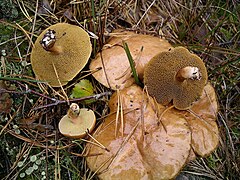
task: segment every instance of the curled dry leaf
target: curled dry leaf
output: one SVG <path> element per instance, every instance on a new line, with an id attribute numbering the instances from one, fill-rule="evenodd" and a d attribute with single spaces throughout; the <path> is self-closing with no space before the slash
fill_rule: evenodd
<path id="1" fill-rule="evenodd" d="M 10 93 L 2 92 L 1 93 L 1 88 L 3 91 L 7 89 L 7 86 L 6 86 L 4 81 L 1 80 L 0 83 L 0 114 L 3 113 L 10 113 L 12 105 L 12 100 L 9 94 Z"/>
<path id="2" fill-rule="evenodd" d="M 117 85 L 121 89 L 125 87 L 128 87 L 134 83 L 134 79 L 131 76 L 131 71 L 128 58 L 122 46 L 122 42 L 125 41 L 128 45 L 131 54 L 136 65 L 136 69 L 139 77 L 141 80 L 143 77 L 143 71 L 146 64 L 150 59 L 160 52 L 165 51 L 172 47 L 167 41 L 167 40 L 152 36 L 148 35 L 136 34 L 132 32 L 118 30 L 111 33 L 112 36 L 101 52 L 97 54 L 96 58 L 92 61 L 89 68 L 93 71 L 100 68 L 100 70 L 92 74 L 99 82 L 105 86 L 115 90 Z"/>
<path id="3" fill-rule="evenodd" d="M 158 103 L 156 108 L 154 101 L 144 93 L 141 88 L 134 85 L 121 91 L 122 106 L 124 110 L 124 133 L 121 137 L 121 126 L 119 121 L 118 130 L 118 134 L 115 138 L 115 114 L 107 117 L 102 125 L 97 130 L 94 136 L 97 140 L 110 150 L 109 153 L 102 149 L 91 144 L 86 144 L 90 154 L 102 154 L 100 155 L 87 157 L 87 163 L 91 170 L 96 171 L 100 179 L 127 179 L 171 179 L 175 177 L 184 166 L 188 162 L 196 157 L 194 152 L 202 156 L 206 155 L 213 151 L 217 146 L 218 142 L 218 131 L 216 123 L 216 118 L 217 106 L 215 93 L 211 85 L 208 84 L 205 88 L 200 100 L 195 103 L 189 111 L 180 111 L 174 108 L 166 111 L 162 117 L 160 124 L 158 126 L 159 116 L 166 108 Z M 116 112 L 118 104 L 118 96 L 116 92 L 111 98 L 109 105 L 111 112 Z"/>

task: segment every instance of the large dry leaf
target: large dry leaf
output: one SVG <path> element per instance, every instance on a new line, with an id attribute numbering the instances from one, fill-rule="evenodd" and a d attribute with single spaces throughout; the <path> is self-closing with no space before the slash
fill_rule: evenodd
<path id="1" fill-rule="evenodd" d="M 9 93 L 3 92 L 6 90 L 8 90 L 6 85 L 4 81 L 0 80 L 0 114 L 3 113 L 10 113 L 12 105 L 12 100 Z M 2 89 L 2 93 L 1 91 Z"/>

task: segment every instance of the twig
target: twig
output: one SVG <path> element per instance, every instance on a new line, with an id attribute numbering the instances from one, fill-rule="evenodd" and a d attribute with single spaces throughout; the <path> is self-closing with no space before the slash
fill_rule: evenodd
<path id="1" fill-rule="evenodd" d="M 56 99 L 54 98 L 49 97 L 44 94 L 42 94 L 33 90 L 28 88 L 28 86 L 21 83 L 17 81 L 16 82 L 17 84 L 25 88 L 26 88 L 26 92 L 23 92 L 24 94 L 29 93 L 37 95 L 41 97 L 43 97 L 52 101 L 56 101 Z"/>
<path id="2" fill-rule="evenodd" d="M 68 101 L 66 100 L 56 100 L 55 98 L 55 102 L 50 104 L 45 105 L 34 108 L 32 109 L 34 110 L 43 109 L 41 108 L 46 108 L 54 106 L 61 104 L 67 103 L 70 102 L 75 102 L 87 100 L 92 99 L 96 99 L 96 100 L 103 96 L 107 96 L 113 94 L 110 92 L 103 92 L 105 93 L 95 94 L 97 95 L 86 96 L 81 98 L 69 99 Z"/>
<path id="3" fill-rule="evenodd" d="M 28 86 L 23 84 L 19 82 L 17 82 L 19 85 L 25 88 L 26 88 L 25 92 L 13 91 L 0 88 L 0 93 L 7 93 L 22 94 L 26 94 L 31 93 L 47 99 L 55 102 L 53 103 L 42 106 L 38 106 L 40 107 L 33 108 L 33 110 L 37 110 L 39 109 L 46 108 L 60 104 L 74 102 L 82 101 L 91 99 L 95 99 L 96 100 L 103 96 L 107 96 L 113 94 L 109 91 L 105 92 L 102 93 L 89 96 L 87 96 L 80 98 L 70 99 L 64 100 L 60 100 L 53 98 L 50 97 L 35 91 L 28 88 Z"/>

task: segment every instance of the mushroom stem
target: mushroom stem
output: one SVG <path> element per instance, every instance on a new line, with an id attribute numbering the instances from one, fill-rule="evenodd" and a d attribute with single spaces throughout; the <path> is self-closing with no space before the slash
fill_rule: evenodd
<path id="1" fill-rule="evenodd" d="M 59 54 L 63 52 L 62 49 L 62 47 L 60 46 L 55 45 L 56 39 L 56 34 L 55 36 L 56 32 L 54 30 L 48 29 L 46 33 L 44 35 L 41 41 L 40 42 L 40 43 L 45 50 L 48 51 L 53 52 L 51 53 Z"/>
<path id="2" fill-rule="evenodd" d="M 187 79 L 196 80 L 200 80 L 202 76 L 200 71 L 198 67 L 186 66 L 188 67 L 185 67 L 179 70 L 176 75 L 176 79 L 181 82 L 182 82 Z"/>
<path id="3" fill-rule="evenodd" d="M 75 124 L 76 122 L 76 120 L 80 113 L 80 109 L 78 105 L 79 104 L 73 103 L 70 105 L 70 107 L 67 113 L 67 116 L 70 118 L 71 122 Z"/>
<path id="4" fill-rule="evenodd" d="M 61 54 L 63 51 L 61 46 L 53 45 L 54 46 L 49 49 L 46 51 L 50 51 L 52 53 L 57 54 Z"/>

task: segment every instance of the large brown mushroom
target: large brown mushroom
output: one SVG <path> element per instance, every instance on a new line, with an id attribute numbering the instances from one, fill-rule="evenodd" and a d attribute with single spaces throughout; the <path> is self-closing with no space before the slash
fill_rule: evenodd
<path id="1" fill-rule="evenodd" d="M 95 79 L 105 86 L 110 88 L 116 90 L 116 87 L 123 89 L 124 87 L 128 87 L 134 83 L 134 79 L 131 76 L 131 71 L 128 59 L 123 47 L 123 40 L 127 43 L 136 66 L 137 73 L 140 79 L 144 78 L 143 77 L 144 68 L 147 62 L 153 57 L 160 52 L 167 51 L 172 47 L 167 41 L 167 40 L 152 36 L 148 35 L 137 34 L 132 32 L 119 30 L 115 30 L 111 35 L 110 39 L 101 52 L 97 54 L 95 59 L 90 63 L 90 69 L 93 71 L 99 70 L 92 75 L 96 78 Z"/>
<path id="2" fill-rule="evenodd" d="M 40 34 L 36 41 L 32 50 L 31 57 L 31 62 L 33 70 L 38 79 L 43 81 L 47 81 L 51 86 L 58 87 L 66 84 L 76 76 L 84 67 L 88 61 L 91 54 L 92 49 L 90 39 L 88 33 L 81 28 L 77 26 L 64 23 L 58 23 L 49 27 Z"/>
<path id="3" fill-rule="evenodd" d="M 128 179 L 173 179 L 184 165 L 189 155 L 191 140 L 191 133 L 186 121 L 184 118 L 173 113 L 168 113 L 162 120 L 162 125 L 158 125 L 158 118 L 153 106 L 153 99 L 148 99 L 147 95 L 143 93 L 141 88 L 135 85 L 121 90 L 122 104 L 124 111 L 124 132 L 122 137 L 120 124 L 116 138 L 115 136 L 115 116 L 113 115 L 106 118 L 103 125 L 94 136 L 96 139 L 110 150 L 109 152 L 95 146 L 88 144 L 90 149 L 89 154 L 102 154 L 100 155 L 87 157 L 87 161 L 90 168 L 94 171 L 98 171 L 100 179 Z M 110 100 L 109 105 L 111 112 L 115 112 L 117 109 L 117 93 L 115 93 Z M 159 110 L 163 112 L 164 106 L 159 105 Z"/>
<path id="4" fill-rule="evenodd" d="M 192 105 L 192 103 L 199 99 L 207 82 L 207 71 L 205 66 L 202 60 L 196 55 L 189 52 L 186 48 L 182 47 L 176 47 L 167 52 L 163 52 L 159 54 L 152 58 L 146 66 L 144 72 L 144 82 L 150 95 L 156 98 L 157 102 L 165 105 L 172 101 L 174 106 L 178 109 L 181 110 L 189 109 Z"/>
<path id="5" fill-rule="evenodd" d="M 191 144 L 193 149 L 196 154 L 201 156 L 202 157 L 209 155 L 212 151 L 216 149 L 219 143 L 219 133 L 218 126 L 216 122 L 216 119 L 218 111 L 218 104 L 216 95 L 213 87 L 209 84 L 207 84 L 204 88 L 203 92 L 200 98 L 197 102 L 193 103 L 193 105 L 189 111 L 178 111 L 179 114 L 183 115 L 186 119 L 191 130 L 192 138 L 192 144 Z"/>
<path id="6" fill-rule="evenodd" d="M 93 136 L 109 150 L 109 152 L 91 144 L 86 145 L 90 155 L 87 159 L 87 163 L 91 170 L 96 171 L 100 179 L 171 179 L 175 177 L 188 161 L 195 158 L 195 154 L 205 156 L 212 152 L 218 146 L 218 129 L 216 123 L 216 117 L 217 107 L 216 96 L 212 86 L 208 84 L 205 87 L 201 98 L 187 111 L 180 111 L 174 108 L 165 112 L 161 119 L 159 119 L 165 108 L 160 104 L 156 104 L 153 99 L 143 92 L 141 88 L 135 85 L 124 89 L 119 93 L 114 93 L 109 102 L 110 113 L 115 113 L 118 109 L 119 99 L 122 99 L 121 105 L 124 111 L 123 137 L 121 133 L 122 125 L 118 122 L 117 137 L 115 131 L 115 114 L 111 115 L 105 119 L 104 123 L 99 127 Z"/>

